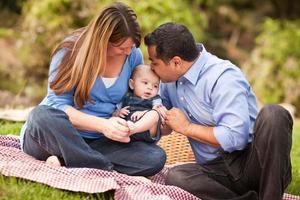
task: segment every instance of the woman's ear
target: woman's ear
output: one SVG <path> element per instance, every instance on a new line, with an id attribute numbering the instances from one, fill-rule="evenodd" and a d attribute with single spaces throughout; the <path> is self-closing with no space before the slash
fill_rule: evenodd
<path id="1" fill-rule="evenodd" d="M 134 80 L 133 79 L 129 79 L 129 86 L 131 90 L 134 90 Z"/>

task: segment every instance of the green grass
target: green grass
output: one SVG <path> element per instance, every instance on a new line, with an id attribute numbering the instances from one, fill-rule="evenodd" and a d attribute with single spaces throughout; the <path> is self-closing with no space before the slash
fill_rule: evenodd
<path id="1" fill-rule="evenodd" d="M 293 140 L 291 157 L 292 159 L 292 170 L 293 178 L 291 183 L 288 187 L 286 191 L 286 192 L 291 194 L 300 195 L 300 119 L 294 121 L 293 134 Z"/>
<path id="2" fill-rule="evenodd" d="M 6 177 L 0 174 L 0 200 L 38 200 L 42 199 L 53 200 L 78 200 L 82 199 L 95 200 L 113 199 L 113 192 L 100 193 L 96 194 L 91 194 L 67 191 L 53 188 L 43 184 L 33 182 L 12 177 Z M 19 134 L 22 124 L 23 123 L 12 123 L 8 122 L 0 121 L 0 135 L 12 134 L 17 135 Z"/>
<path id="3" fill-rule="evenodd" d="M 59 199 L 63 200 L 70 199 L 74 200 L 79 199 L 92 199 L 90 200 L 99 199 L 112 199 L 112 192 L 108 192 L 104 193 L 91 195 L 92 194 L 79 193 L 71 192 L 57 189 L 49 187 L 45 185 L 15 178 L 9 177 L 5 177 L 0 174 L 0 200 L 6 200 L 10 199 L 19 200 L 35 200 L 44 199 L 55 200 Z M 300 195 L 300 119 L 297 120 L 295 120 L 293 134 L 293 143 L 291 157 L 292 155 L 293 176 L 293 180 L 285 192 L 296 195 Z M 21 129 L 22 123 L 12 123 L 0 121 L 0 134 L 13 134 L 18 135 Z"/>

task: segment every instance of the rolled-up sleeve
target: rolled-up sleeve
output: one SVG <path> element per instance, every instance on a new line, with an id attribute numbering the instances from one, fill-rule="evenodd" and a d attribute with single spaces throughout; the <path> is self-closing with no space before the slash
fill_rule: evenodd
<path id="1" fill-rule="evenodd" d="M 214 108 L 213 113 L 213 117 L 217 125 L 214 128 L 214 135 L 220 144 L 224 151 L 231 152 L 235 150 L 239 150 L 243 149 L 246 145 L 248 141 L 249 137 L 249 131 L 250 121 L 248 104 L 247 97 L 247 92 L 249 88 L 249 84 L 245 80 L 241 72 L 232 69 L 228 69 L 222 73 L 213 89 L 211 95 L 212 103 Z"/>
<path id="2" fill-rule="evenodd" d="M 66 49 L 62 49 L 59 51 L 54 55 L 50 64 L 49 74 L 48 81 L 48 86 L 47 101 L 47 105 L 48 105 L 57 109 L 63 110 L 63 111 L 69 106 L 74 106 L 74 89 L 73 89 L 70 91 L 63 93 L 59 95 L 56 95 L 54 91 L 50 88 L 50 83 L 54 80 L 57 73 L 57 71 L 58 67 L 62 60 L 67 50 Z"/>

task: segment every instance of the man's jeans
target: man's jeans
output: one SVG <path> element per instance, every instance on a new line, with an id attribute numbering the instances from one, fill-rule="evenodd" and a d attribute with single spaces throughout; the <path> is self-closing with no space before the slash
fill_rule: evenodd
<path id="1" fill-rule="evenodd" d="M 122 173 L 130 175 L 149 176 L 154 175 L 162 169 L 166 160 L 166 155 L 163 149 L 153 143 L 149 143 L 141 141 L 135 141 L 128 143 L 124 143 L 113 141 L 103 136 L 99 139 L 83 139 L 71 123 L 65 112 L 48 106 L 43 105 L 41 106 L 37 106 L 30 114 L 27 121 L 27 128 L 25 134 L 23 148 L 24 152 L 40 160 L 46 160 L 49 156 L 53 155 L 57 156 L 66 167 L 81 167 L 96 168 L 110 171 L 115 170 Z"/>
<path id="2" fill-rule="evenodd" d="M 276 105 L 269 105 L 262 109 L 257 118 L 254 128 L 254 135 L 253 142 L 247 146 L 244 150 L 227 153 L 223 152 L 219 157 L 203 165 L 194 163 L 178 166 L 172 169 L 168 174 L 166 180 L 166 184 L 179 186 L 204 200 L 230 199 L 235 200 L 281 200 L 285 189 L 291 181 L 291 169 L 290 154 L 292 142 L 292 131 L 293 121 L 291 116 L 288 111 L 281 107 Z"/>

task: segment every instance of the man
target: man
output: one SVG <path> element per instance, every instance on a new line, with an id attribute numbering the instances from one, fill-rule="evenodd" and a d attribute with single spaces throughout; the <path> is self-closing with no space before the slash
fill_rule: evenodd
<path id="1" fill-rule="evenodd" d="M 166 184 L 178 186 L 203 199 L 241 199 L 280 200 L 285 189 L 291 180 L 291 171 L 290 154 L 292 138 L 292 131 L 293 121 L 289 113 L 282 107 L 275 105 L 265 106 L 258 115 L 255 96 L 248 82 L 241 71 L 229 61 L 223 60 L 207 52 L 202 44 L 196 44 L 190 31 L 183 25 L 172 23 L 165 23 L 144 38 L 147 46 L 152 69 L 162 79 L 161 90 L 161 95 L 169 110 L 163 114 L 166 126 L 163 131 L 169 133 L 173 130 L 188 137 L 196 159 L 196 163 L 184 164 L 171 169 L 166 178 Z"/>

